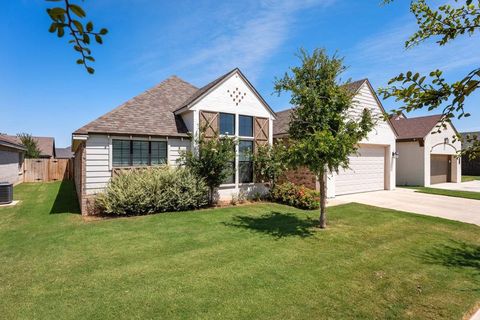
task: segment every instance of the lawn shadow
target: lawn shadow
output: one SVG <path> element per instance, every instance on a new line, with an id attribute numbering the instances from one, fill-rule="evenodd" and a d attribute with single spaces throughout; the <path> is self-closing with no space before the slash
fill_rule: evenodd
<path id="1" fill-rule="evenodd" d="M 475 283 L 479 285 L 474 291 L 480 291 L 480 245 L 471 244 L 460 241 L 452 241 L 448 244 L 444 244 L 437 246 L 426 252 L 420 256 L 426 263 L 440 265 L 451 268 L 472 270 Z"/>
<path id="2" fill-rule="evenodd" d="M 66 213 L 81 214 L 80 210 L 74 184 L 73 181 L 67 180 L 63 180 L 60 186 L 49 214 L 61 214 Z"/>
<path id="3" fill-rule="evenodd" d="M 313 229 L 318 223 L 317 221 L 309 218 L 305 219 L 299 219 L 296 215 L 289 213 L 272 212 L 258 217 L 254 216 L 236 216 L 233 218 L 233 222 L 225 223 L 225 225 L 235 227 L 242 228 L 266 234 L 277 238 L 292 237 L 299 237 L 304 238 L 312 236 L 315 233 Z"/>

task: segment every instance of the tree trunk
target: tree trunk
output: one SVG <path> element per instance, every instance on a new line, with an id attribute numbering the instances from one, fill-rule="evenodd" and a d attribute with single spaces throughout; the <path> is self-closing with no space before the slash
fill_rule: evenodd
<path id="1" fill-rule="evenodd" d="M 210 187 L 209 198 L 209 205 L 213 205 L 214 197 L 214 187 Z"/>
<path id="2" fill-rule="evenodd" d="M 320 187 L 320 210 L 319 223 L 319 227 L 323 229 L 327 227 L 326 218 L 326 188 L 325 173 L 323 170 L 318 176 Z"/>

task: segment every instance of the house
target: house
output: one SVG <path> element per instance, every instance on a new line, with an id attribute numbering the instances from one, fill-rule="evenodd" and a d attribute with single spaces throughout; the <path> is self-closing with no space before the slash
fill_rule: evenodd
<path id="1" fill-rule="evenodd" d="M 480 176 L 480 157 L 476 157 L 478 158 L 471 160 L 467 155 L 463 155 L 461 160 L 462 174 L 465 175 L 476 176 Z M 465 140 L 468 134 L 472 139 L 475 136 L 477 136 L 477 140 L 480 139 L 480 132 L 466 132 L 461 134 L 464 142 L 462 144 L 462 149 L 468 148 L 473 143 L 469 142 L 466 142 Z"/>
<path id="2" fill-rule="evenodd" d="M 37 142 L 37 146 L 40 152 L 40 154 L 39 158 L 49 159 L 51 158 L 55 158 L 56 154 L 55 153 L 55 141 L 53 137 L 44 137 L 32 136 L 33 139 Z M 18 144 L 22 144 L 21 140 L 16 136 L 11 135 L 7 136 L 11 139 L 12 139 L 18 143 Z"/>
<path id="3" fill-rule="evenodd" d="M 7 182 L 15 184 L 22 182 L 22 166 L 24 157 L 24 153 L 26 150 L 24 146 L 20 144 L 14 139 L 6 135 L 0 135 L 0 182 Z"/>
<path id="4" fill-rule="evenodd" d="M 366 107 L 370 110 L 375 121 L 375 126 L 366 139 L 362 140 L 359 144 L 358 153 L 350 156 L 349 161 L 350 169 L 341 170 L 337 173 L 327 173 L 327 197 L 332 198 L 339 195 L 379 190 L 391 190 L 395 188 L 395 175 L 396 133 L 390 122 L 384 118 L 385 111 L 373 88 L 368 79 L 364 79 L 347 84 L 347 88 L 354 93 L 353 104 L 350 113 L 352 117 L 359 116 Z M 314 174 L 304 168 L 287 173 L 287 179 L 295 183 L 304 185 L 310 188 L 319 190 L 319 184 Z M 277 112 L 277 120 L 274 125 L 273 136 L 277 139 L 288 137 L 288 131 L 291 109 Z"/>
<path id="5" fill-rule="evenodd" d="M 397 139 L 397 150 L 398 154 L 397 165 L 397 185 L 408 185 L 429 186 L 433 184 L 447 182 L 461 182 L 461 169 L 460 160 L 455 157 L 456 153 L 461 149 L 461 141 L 454 141 L 457 131 L 451 122 L 445 122 L 446 128 L 442 128 L 440 133 L 437 132 L 442 119 L 442 115 L 437 115 L 409 118 L 402 114 L 391 118 L 391 121 L 398 134 Z"/>
<path id="6" fill-rule="evenodd" d="M 58 159 L 73 159 L 74 155 L 72 151 L 71 150 L 71 146 L 64 148 L 55 148 L 55 158 Z"/>
<path id="7" fill-rule="evenodd" d="M 253 182 L 253 165 L 247 154 L 257 145 L 271 144 L 273 140 L 272 132 L 275 113 L 239 69 L 235 69 L 199 89 L 176 76 L 172 76 L 156 86 L 133 98 L 113 110 L 75 131 L 72 135 L 72 150 L 75 154 L 74 162 L 75 182 L 82 214 L 91 213 L 93 196 L 97 193 L 103 191 L 115 171 L 131 167 L 160 165 L 161 164 L 177 165 L 182 152 L 193 147 L 190 135 L 197 136 L 201 127 L 206 129 L 206 135 L 220 134 L 238 138 L 239 142 L 236 148 L 236 156 L 232 163 L 236 172 L 219 188 L 218 197 L 226 200 L 239 191 L 252 192 L 261 186 Z"/>

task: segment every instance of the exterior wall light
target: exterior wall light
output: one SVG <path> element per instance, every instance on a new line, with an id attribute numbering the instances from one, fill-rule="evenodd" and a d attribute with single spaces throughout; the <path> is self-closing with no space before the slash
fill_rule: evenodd
<path id="1" fill-rule="evenodd" d="M 449 144 L 449 138 L 444 138 L 444 144 Z"/>
<path id="2" fill-rule="evenodd" d="M 399 157 L 399 153 L 395 151 L 396 152 L 392 152 L 392 156 L 394 159 L 398 159 Z"/>

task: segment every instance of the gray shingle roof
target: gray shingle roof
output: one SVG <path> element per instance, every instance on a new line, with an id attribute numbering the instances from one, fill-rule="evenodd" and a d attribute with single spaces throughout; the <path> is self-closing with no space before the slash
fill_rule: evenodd
<path id="1" fill-rule="evenodd" d="M 15 137 L 10 136 L 2 134 L 0 134 L 0 145 L 11 148 L 19 150 L 25 151 L 26 149 L 23 145 L 16 140 Z"/>
<path id="2" fill-rule="evenodd" d="M 113 110 L 84 126 L 74 132 L 74 134 L 102 133 L 115 134 L 138 135 L 167 136 L 187 136 L 188 131 L 181 117 L 174 114 L 175 110 L 184 105 L 185 101 L 198 91 L 196 87 L 181 79 L 173 75 L 156 86 L 133 98 Z"/>
<path id="3" fill-rule="evenodd" d="M 65 148 L 55 148 L 56 158 L 59 159 L 70 159 L 74 157 L 74 153 L 71 151 L 71 147 L 67 147 Z"/>
<path id="4" fill-rule="evenodd" d="M 54 148 L 55 150 L 55 145 L 54 138 L 52 137 L 44 137 L 32 136 L 33 139 L 37 141 L 37 146 L 40 152 L 40 157 L 54 157 L 55 155 Z M 16 136 L 7 136 L 15 141 L 19 144 L 22 145 L 22 143 L 20 139 Z"/>
<path id="5" fill-rule="evenodd" d="M 411 118 L 404 118 L 395 116 L 391 118 L 391 122 L 398 134 L 397 139 L 419 139 L 423 138 L 428 135 L 441 120 L 443 115 L 438 114 L 436 115 L 419 117 Z"/>

